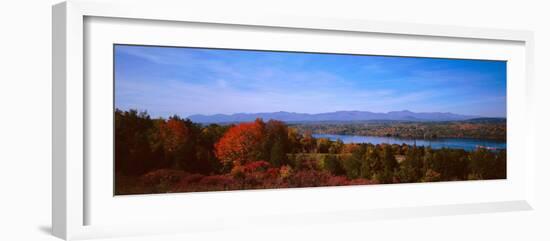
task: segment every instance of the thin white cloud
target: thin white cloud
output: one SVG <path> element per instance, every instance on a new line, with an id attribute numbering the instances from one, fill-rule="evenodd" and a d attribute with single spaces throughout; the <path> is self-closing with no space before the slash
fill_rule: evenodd
<path id="1" fill-rule="evenodd" d="M 119 48 L 120 51 L 156 64 L 173 67 L 185 75 L 166 78 L 141 76 L 137 79 L 127 76 L 121 77 L 115 81 L 116 91 L 116 104 L 118 108 L 127 109 L 131 108 L 149 111 L 153 117 L 177 114 L 183 117 L 194 114 L 221 114 L 285 111 L 307 113 L 315 113 L 346 110 L 362 110 L 380 112 L 408 109 L 412 111 L 450 111 L 442 108 L 450 105 L 444 101 L 453 100 L 468 103 L 459 98 L 466 96 L 463 92 L 470 87 L 462 81 L 472 82 L 491 77 L 474 73 L 445 70 L 416 70 L 397 78 L 381 78 L 367 73 L 372 72 L 382 73 L 394 71 L 402 66 L 373 63 L 357 70 L 365 76 L 363 80 L 352 79 L 347 75 L 334 72 L 330 69 L 318 68 L 289 68 L 289 64 L 279 65 L 284 59 L 266 63 L 258 64 L 252 59 L 233 61 L 221 58 L 206 58 L 193 55 L 192 52 L 178 51 L 178 53 L 140 48 Z M 448 82 L 462 83 L 459 90 Z M 423 88 L 428 84 L 448 87 Z M 481 103 L 487 103 L 487 99 L 474 98 Z M 466 107 L 456 107 L 459 111 Z"/>
<path id="2" fill-rule="evenodd" d="M 187 81 L 173 80 L 157 84 L 150 82 L 134 82 L 120 79 L 117 83 L 117 103 L 121 103 L 117 107 L 124 109 L 135 108 L 149 110 L 153 116 L 164 116 L 174 114 L 185 116 L 196 114 L 221 114 L 285 111 L 307 113 L 317 113 L 344 110 L 359 110 L 382 111 L 388 108 L 395 108 L 427 99 L 435 96 L 435 92 L 427 91 L 411 93 L 397 96 L 390 90 L 346 90 L 345 92 L 333 91 L 325 91 L 321 92 L 317 89 L 297 89 L 291 92 L 284 92 L 284 90 L 243 90 L 234 88 L 225 84 L 212 85 L 192 84 Z"/>

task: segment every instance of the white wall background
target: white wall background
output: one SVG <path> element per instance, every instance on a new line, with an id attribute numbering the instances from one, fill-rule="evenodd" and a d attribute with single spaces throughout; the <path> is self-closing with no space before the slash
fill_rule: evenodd
<path id="1" fill-rule="evenodd" d="M 545 184 L 550 184 L 548 154 L 546 147 L 549 143 L 546 137 L 550 137 L 550 73 L 547 69 L 550 52 L 550 17 L 546 1 L 525 0 L 517 1 L 489 0 L 485 1 L 473 0 L 448 1 L 434 0 L 387 0 L 381 1 L 349 0 L 317 1 L 277 0 L 251 1 L 237 0 L 216 2 L 202 1 L 190 2 L 190 6 L 209 7 L 213 13 L 223 11 L 246 12 L 260 10 L 283 14 L 407 22 L 533 30 L 535 34 L 536 117 L 538 166 L 537 171 L 537 191 L 535 211 L 525 212 L 470 215 L 327 225 L 302 225 L 297 227 L 277 230 L 225 230 L 213 233 L 199 233 L 169 237 L 149 237 L 116 239 L 121 240 L 234 240 L 399 240 L 550 240 L 550 188 Z M 51 5 L 60 2 L 51 0 L 13 0 L 2 2 L 0 9 L 0 215 L 0 240 L 57 240 L 50 234 L 51 222 L 51 13 Z"/>

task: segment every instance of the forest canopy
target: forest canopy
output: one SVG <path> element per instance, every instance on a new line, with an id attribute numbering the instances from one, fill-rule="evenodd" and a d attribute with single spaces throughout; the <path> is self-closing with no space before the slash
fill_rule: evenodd
<path id="1" fill-rule="evenodd" d="M 481 147 L 471 152 L 460 149 L 433 149 L 426 147 L 402 144 L 383 144 L 375 145 L 367 143 L 358 144 L 313 137 L 311 128 L 304 130 L 277 120 L 261 120 L 226 125 L 212 124 L 199 124 L 175 115 L 168 118 L 151 118 L 147 113 L 134 110 L 126 111 L 115 109 L 115 195 L 128 194 L 232 190 L 274 188 L 330 186 L 368 184 L 500 179 L 506 178 L 506 150 L 488 150 Z"/>

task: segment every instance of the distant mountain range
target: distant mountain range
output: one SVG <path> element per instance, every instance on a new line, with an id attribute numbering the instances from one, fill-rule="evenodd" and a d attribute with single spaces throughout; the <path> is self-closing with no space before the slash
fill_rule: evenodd
<path id="1" fill-rule="evenodd" d="M 477 118 L 481 118 L 481 116 L 463 115 L 446 112 L 413 112 L 406 110 L 401 111 L 393 111 L 385 113 L 381 113 L 365 111 L 341 111 L 313 114 L 287 112 L 251 113 L 239 113 L 228 115 L 224 114 L 206 115 L 192 115 L 188 117 L 194 122 L 205 123 L 229 123 L 253 121 L 257 118 L 261 118 L 265 120 L 274 119 L 289 122 L 310 122 L 331 121 L 335 122 L 356 121 L 384 120 L 401 121 L 448 121 L 467 120 Z"/>

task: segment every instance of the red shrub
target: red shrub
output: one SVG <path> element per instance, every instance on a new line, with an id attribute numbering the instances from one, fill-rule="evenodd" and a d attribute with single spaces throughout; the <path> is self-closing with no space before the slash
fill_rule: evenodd
<path id="1" fill-rule="evenodd" d="M 348 177 L 342 176 L 332 176 L 328 179 L 327 183 L 322 186 L 338 186 L 349 185 L 350 183 L 350 181 L 346 178 Z"/>
<path id="2" fill-rule="evenodd" d="M 187 174 L 183 171 L 166 169 L 160 169 L 158 170 L 152 171 L 145 174 L 140 177 L 141 181 L 146 185 L 156 185 L 170 183 L 175 183 L 181 180 Z"/>
<path id="3" fill-rule="evenodd" d="M 268 162 L 264 161 L 256 161 L 248 163 L 244 165 L 243 164 L 244 172 L 249 172 L 262 171 L 268 168 L 270 165 Z"/>
<path id="4" fill-rule="evenodd" d="M 289 181 L 291 185 L 291 186 L 300 187 L 312 187 L 321 186 L 327 182 L 331 175 L 328 172 L 311 170 L 302 170 L 295 173 L 291 176 Z"/>
<path id="5" fill-rule="evenodd" d="M 374 180 L 370 180 L 362 178 L 360 178 L 356 179 L 350 180 L 349 185 L 365 185 L 378 184 L 378 182 Z"/>
<path id="6" fill-rule="evenodd" d="M 270 179 L 275 179 L 279 177 L 279 168 L 268 168 L 266 172 L 265 173 L 264 177 Z"/>

